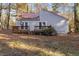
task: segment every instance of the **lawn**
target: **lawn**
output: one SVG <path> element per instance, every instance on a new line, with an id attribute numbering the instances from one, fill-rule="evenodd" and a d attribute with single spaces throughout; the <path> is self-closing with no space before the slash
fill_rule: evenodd
<path id="1" fill-rule="evenodd" d="M 33 35 L 19 34 L 14 34 L 10 33 L 10 34 L 1 33 L 0 36 L 0 55 L 3 56 L 74 56 L 72 55 L 78 56 L 79 54 L 79 34 L 69 34 L 65 36 L 43 36 Z"/>

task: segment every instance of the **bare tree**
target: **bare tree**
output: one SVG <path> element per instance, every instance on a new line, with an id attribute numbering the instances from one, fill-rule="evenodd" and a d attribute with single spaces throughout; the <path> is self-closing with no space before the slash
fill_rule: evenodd
<path id="1" fill-rule="evenodd" d="M 74 6 L 74 18 L 75 26 L 75 30 L 76 32 L 79 31 L 79 4 L 77 3 L 75 3 Z"/>
<path id="2" fill-rule="evenodd" d="M 0 3 L 0 28 L 2 28 L 2 23 L 1 19 L 2 7 L 2 3 Z"/>
<path id="3" fill-rule="evenodd" d="M 36 11 L 35 9 L 36 13 L 39 13 L 42 9 L 42 7 L 40 3 L 35 3 L 35 5 Z"/>
<path id="4" fill-rule="evenodd" d="M 10 7 L 11 3 L 9 3 L 8 8 L 8 14 L 7 12 L 8 17 L 7 22 L 7 29 L 9 29 L 9 25 L 10 15 Z"/>

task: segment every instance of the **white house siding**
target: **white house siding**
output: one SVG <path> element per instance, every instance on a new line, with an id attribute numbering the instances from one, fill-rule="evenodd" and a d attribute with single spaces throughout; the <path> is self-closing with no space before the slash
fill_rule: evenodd
<path id="1" fill-rule="evenodd" d="M 33 31 L 34 30 L 34 26 L 39 26 L 39 22 L 41 21 L 23 21 L 21 22 L 25 22 L 23 23 L 27 22 L 28 24 L 29 27 L 30 25 L 30 31 Z M 21 21 L 17 21 L 16 20 L 16 25 L 18 26 L 22 26 L 20 24 Z M 43 22 L 43 21 L 42 20 L 42 22 Z M 44 20 L 44 22 L 45 22 L 45 21 Z M 25 24 L 24 25 L 25 27 Z"/>
<path id="2" fill-rule="evenodd" d="M 49 25 L 47 26 L 52 25 L 54 27 L 58 34 L 59 33 L 68 33 L 69 31 L 69 26 L 67 20 L 63 17 L 57 15 L 49 12 L 47 11 L 42 11 L 39 13 L 40 19 L 40 21 L 31 21 L 23 20 L 25 21 L 22 20 L 16 21 L 16 25 L 18 26 L 22 26 L 20 25 L 20 21 L 24 22 L 28 22 L 29 27 L 30 25 L 30 30 L 34 30 L 34 26 L 38 26 L 39 24 L 39 22 L 46 22 L 46 25 Z"/>
<path id="3" fill-rule="evenodd" d="M 52 25 L 58 33 L 68 33 L 69 31 L 69 30 L 68 26 L 69 28 L 67 20 L 64 18 L 54 14 L 47 11 L 42 11 L 39 13 L 40 17 L 40 21 L 47 21 L 47 25 Z"/>

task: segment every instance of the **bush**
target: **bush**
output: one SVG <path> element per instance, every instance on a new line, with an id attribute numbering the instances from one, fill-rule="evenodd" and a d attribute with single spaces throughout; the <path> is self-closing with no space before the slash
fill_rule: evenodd
<path id="1" fill-rule="evenodd" d="M 36 35 L 40 35 L 41 33 L 41 31 L 37 30 L 38 31 L 34 31 L 35 36 Z"/>
<path id="2" fill-rule="evenodd" d="M 48 28 L 41 31 L 42 34 L 45 35 L 57 35 L 57 33 L 55 29 L 53 28 L 55 27 L 49 26 Z"/>
<path id="3" fill-rule="evenodd" d="M 78 33 L 79 31 L 79 27 L 78 26 L 76 30 L 77 30 Z"/>

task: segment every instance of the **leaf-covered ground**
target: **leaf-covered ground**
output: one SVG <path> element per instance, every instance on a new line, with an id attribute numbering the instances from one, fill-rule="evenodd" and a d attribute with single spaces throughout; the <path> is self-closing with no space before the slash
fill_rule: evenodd
<path id="1" fill-rule="evenodd" d="M 79 55 L 79 34 L 70 34 L 62 36 L 45 36 L 31 35 L 21 34 L 17 34 L 5 32 L 1 32 L 0 35 L 0 55 L 3 56 L 64 56 L 65 55 L 70 56 L 75 55 L 75 56 Z"/>

